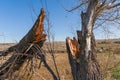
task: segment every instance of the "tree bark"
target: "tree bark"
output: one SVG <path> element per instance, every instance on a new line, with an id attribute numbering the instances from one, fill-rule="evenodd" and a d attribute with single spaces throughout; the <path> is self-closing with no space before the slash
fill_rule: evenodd
<path id="1" fill-rule="evenodd" d="M 78 75 L 79 71 L 79 66 L 78 59 L 79 59 L 75 54 L 75 53 L 72 53 L 75 51 L 72 51 L 71 46 L 73 46 L 75 44 L 71 45 L 70 46 L 71 42 L 70 43 L 71 40 L 68 36 L 66 39 L 66 47 L 68 55 L 69 61 L 71 67 L 73 78 L 75 80 L 79 80 L 78 76 L 79 74 Z M 77 54 L 80 54 L 78 53 L 80 52 L 76 53 Z M 77 48 L 77 47 L 76 46 L 76 48 Z M 78 49 L 79 49 L 79 48 L 78 47 Z"/>
<path id="2" fill-rule="evenodd" d="M 78 38 L 78 42 L 80 45 L 80 53 L 79 51 L 80 57 L 79 56 L 80 61 L 79 62 L 75 62 L 75 60 L 71 59 L 74 57 L 70 56 L 71 53 L 69 49 L 71 49 L 68 47 L 68 43 L 66 40 L 66 43 L 68 54 L 69 59 L 71 64 L 71 68 L 73 73 L 73 76 L 74 80 L 102 80 L 102 75 L 100 69 L 100 67 L 97 61 L 96 56 L 95 44 L 95 40 L 93 32 L 94 23 L 95 23 L 96 16 L 94 16 L 96 7 L 98 3 L 98 0 L 89 0 L 89 2 L 87 10 L 84 14 L 82 11 L 81 15 L 82 23 L 82 31 L 77 31 Z"/>
<path id="3" fill-rule="evenodd" d="M 96 59 L 95 45 L 95 41 L 93 32 L 94 20 L 95 9 L 98 3 L 98 0 L 90 0 L 89 3 L 88 8 L 86 13 L 81 12 L 83 13 L 81 13 L 82 23 L 82 36 L 81 40 L 82 38 L 81 43 L 81 48 L 80 48 L 81 50 L 80 55 L 81 53 L 80 58 L 80 79 L 78 80 L 102 80 L 102 75 L 100 71 L 100 67 Z"/>

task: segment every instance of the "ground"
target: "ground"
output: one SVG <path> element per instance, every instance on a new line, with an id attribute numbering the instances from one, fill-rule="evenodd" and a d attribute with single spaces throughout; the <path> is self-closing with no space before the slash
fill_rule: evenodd
<path id="1" fill-rule="evenodd" d="M 120 39 L 116 39 L 118 40 L 97 40 L 97 49 L 96 47 L 97 51 L 97 57 L 99 64 L 100 64 L 104 79 L 105 80 L 120 80 L 120 42 L 119 44 Z M 72 78 L 71 69 L 69 63 L 68 56 L 66 51 L 65 42 L 55 42 L 54 48 L 55 52 L 55 58 L 57 65 L 61 80 L 73 80 Z M 32 77 L 32 80 L 53 80 L 53 79 L 51 75 L 45 67 L 43 63 L 42 63 L 40 68 L 38 68 L 39 62 L 39 60 L 34 59 L 35 66 L 34 67 L 34 73 Z M 55 73 L 56 73 L 56 72 L 53 62 L 52 56 L 48 53 L 47 48 L 46 50 L 44 45 L 43 50 L 44 48 L 47 53 L 46 56 L 47 62 L 51 68 L 52 68 Z M 1 51 L 15 44 L 9 44 L 5 43 L 7 44 L 0 44 L 0 51 Z M 24 69 L 21 68 L 20 74 L 24 73 Z M 3 59 L 4 59 L 6 58 L 1 57 L 1 65 L 3 61 Z M 21 80 L 28 80 L 27 78 L 25 79 L 21 78 Z M 49 43 L 45 43 L 46 46 Z M 24 65 L 25 66 L 27 63 L 24 64 Z"/>

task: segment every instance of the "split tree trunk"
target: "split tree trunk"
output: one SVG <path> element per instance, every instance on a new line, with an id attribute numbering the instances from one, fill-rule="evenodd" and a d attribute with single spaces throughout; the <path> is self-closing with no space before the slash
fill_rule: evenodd
<path id="1" fill-rule="evenodd" d="M 82 25 L 82 31 L 78 32 L 78 42 L 80 45 L 79 50 L 80 48 L 80 58 L 79 56 L 80 61 L 78 63 L 76 60 L 72 60 L 72 58 L 73 57 L 69 56 L 70 63 L 72 63 L 71 66 L 71 67 L 73 74 L 73 76 L 74 80 L 102 80 L 102 75 L 100 69 L 100 67 L 96 59 L 95 42 L 93 31 L 93 27 L 95 22 L 95 15 L 94 17 L 96 7 L 98 3 L 98 0 L 89 0 L 88 8 L 86 12 L 84 14 L 83 12 L 81 13 Z M 69 54 L 71 54 L 72 53 L 70 49 L 71 46 L 68 45 L 68 41 L 66 42 L 67 44 L 67 49 Z"/>
<path id="2" fill-rule="evenodd" d="M 68 55 L 69 61 L 71 67 L 73 78 L 75 80 L 79 80 L 79 73 L 78 75 L 79 71 L 79 60 L 80 56 L 79 58 L 80 54 L 79 55 L 80 52 L 76 50 L 79 50 L 79 46 L 78 42 L 77 45 L 72 43 L 71 41 L 75 42 L 78 40 L 74 39 L 70 39 L 68 36 L 66 39 L 66 47 Z M 74 46 L 74 49 L 71 48 Z"/>
<path id="3" fill-rule="evenodd" d="M 43 44 L 46 39 L 46 34 L 43 33 L 44 29 L 44 26 L 43 26 L 45 14 L 43 9 L 41 9 L 41 11 L 40 15 L 39 15 L 37 20 L 31 29 L 23 38 L 24 39 L 21 39 L 19 43 L 14 46 L 11 47 L 0 55 L 2 56 L 6 56 L 11 53 L 13 53 L 13 55 L 1 66 L 0 67 L 0 76 L 4 76 L 3 75 L 7 77 L 8 75 L 9 73 L 10 75 L 10 70 L 12 70 L 11 73 L 17 71 L 15 70 L 19 70 L 19 69 L 25 61 L 29 58 L 31 57 L 27 57 L 33 54 L 34 53 L 32 49 L 31 48 L 35 46 L 33 45 L 39 45 L 39 47 L 42 47 Z M 32 57 L 34 56 L 30 56 Z"/>

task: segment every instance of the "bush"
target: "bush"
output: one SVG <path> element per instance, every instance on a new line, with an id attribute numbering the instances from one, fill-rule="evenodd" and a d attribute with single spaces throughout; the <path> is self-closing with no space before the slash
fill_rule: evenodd
<path id="1" fill-rule="evenodd" d="M 120 54 L 120 48 L 116 48 L 113 53 L 116 54 Z"/>
<path id="2" fill-rule="evenodd" d="M 120 67 L 118 67 L 112 70 L 112 77 L 116 80 L 120 80 Z"/>
<path id="3" fill-rule="evenodd" d="M 120 41 L 116 41 L 113 43 L 120 44 Z"/>
<path id="4" fill-rule="evenodd" d="M 110 44 L 110 42 L 104 41 L 103 41 L 98 44 Z"/>

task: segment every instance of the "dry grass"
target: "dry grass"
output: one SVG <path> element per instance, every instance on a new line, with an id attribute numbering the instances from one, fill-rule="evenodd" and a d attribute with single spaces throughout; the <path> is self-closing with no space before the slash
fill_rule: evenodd
<path id="1" fill-rule="evenodd" d="M 55 58 L 57 63 L 58 68 L 61 80 L 72 80 L 70 66 L 68 60 L 67 54 L 58 53 L 60 54 L 55 54 Z M 44 66 L 43 63 L 42 65 L 38 72 L 36 72 L 40 75 L 37 76 L 35 75 L 32 80 L 39 80 L 37 79 L 41 80 L 45 80 L 43 79 L 48 80 L 53 80 L 52 77 L 48 71 Z M 54 64 L 53 63 L 52 58 L 48 53 L 47 55 L 47 64 L 48 62 L 49 66 L 51 66 L 51 67 L 54 71 L 55 72 Z"/>
<path id="2" fill-rule="evenodd" d="M 72 77 L 71 71 L 67 55 L 65 52 L 65 54 L 59 53 L 60 54 L 55 54 L 55 58 L 57 63 L 58 70 L 60 75 L 61 80 L 73 80 Z M 42 62 L 40 69 L 39 67 L 38 69 L 39 61 L 38 59 L 37 62 L 34 58 L 35 65 L 34 66 L 34 74 L 32 76 L 31 80 L 53 80 L 52 76 L 46 68 Z M 25 76 L 24 74 L 25 72 L 25 69 L 24 69 L 26 65 L 26 64 L 29 65 L 31 64 L 29 63 L 30 64 L 25 63 L 24 65 L 25 66 L 21 68 L 20 73 L 18 72 L 14 74 L 18 74 L 19 73 L 22 77 L 24 75 L 24 77 L 23 77 L 19 80 L 29 80 L 30 76 L 29 74 L 28 76 L 27 72 Z M 48 65 L 52 68 L 52 69 L 56 74 L 56 72 L 53 62 L 52 58 L 48 53 L 46 56 Z M 29 69 L 28 67 L 28 73 L 29 71 L 30 67 Z"/>
<path id="3" fill-rule="evenodd" d="M 115 44 L 111 43 L 113 44 L 97 44 L 97 49 L 101 47 L 103 47 L 103 48 L 108 50 L 99 54 L 97 54 L 97 58 L 101 67 L 101 68 L 103 74 L 104 80 L 120 80 L 120 74 L 119 76 L 120 70 L 120 64 L 116 64 L 120 62 L 120 55 L 118 54 L 113 54 L 114 50 L 115 49 L 119 47 L 120 49 L 120 44 Z M 69 64 L 68 57 L 66 52 L 62 53 L 56 53 L 55 55 L 55 59 L 57 63 L 58 70 L 60 75 L 61 80 L 73 80 L 72 78 L 71 69 Z M 38 69 L 39 61 L 40 60 L 34 60 L 35 66 L 34 65 L 35 70 L 34 68 L 34 73 L 32 77 L 32 80 L 53 80 L 52 76 L 51 75 L 45 67 L 43 63 L 42 64 L 40 68 L 41 69 Z M 52 68 L 55 73 L 56 73 L 53 62 L 52 58 L 50 54 L 46 54 L 47 63 L 48 63 L 51 68 Z M 63 42 L 58 43 L 60 42 L 56 43 L 55 44 L 55 50 L 57 50 L 61 51 L 65 50 L 66 46 L 65 48 L 65 43 Z M 4 48 L 3 49 L 3 44 L 0 48 L 2 50 L 6 48 L 10 46 L 9 44 L 8 46 L 4 44 Z M 21 69 L 20 74 L 23 74 L 25 70 L 23 69 L 25 68 Z M 30 79 L 26 77 L 26 79 L 24 78 L 25 79 L 21 78 L 21 80 L 27 80 L 28 80 Z M 24 67 L 26 64 L 25 62 Z M 111 47 L 112 45 L 112 49 Z M 58 46 L 60 47 L 57 47 Z M 2 46 L 2 49 L 1 48 Z M 113 50 L 110 50 L 111 49 Z M 28 70 L 29 72 L 29 69 Z M 27 75 L 26 76 L 29 76 Z"/>

